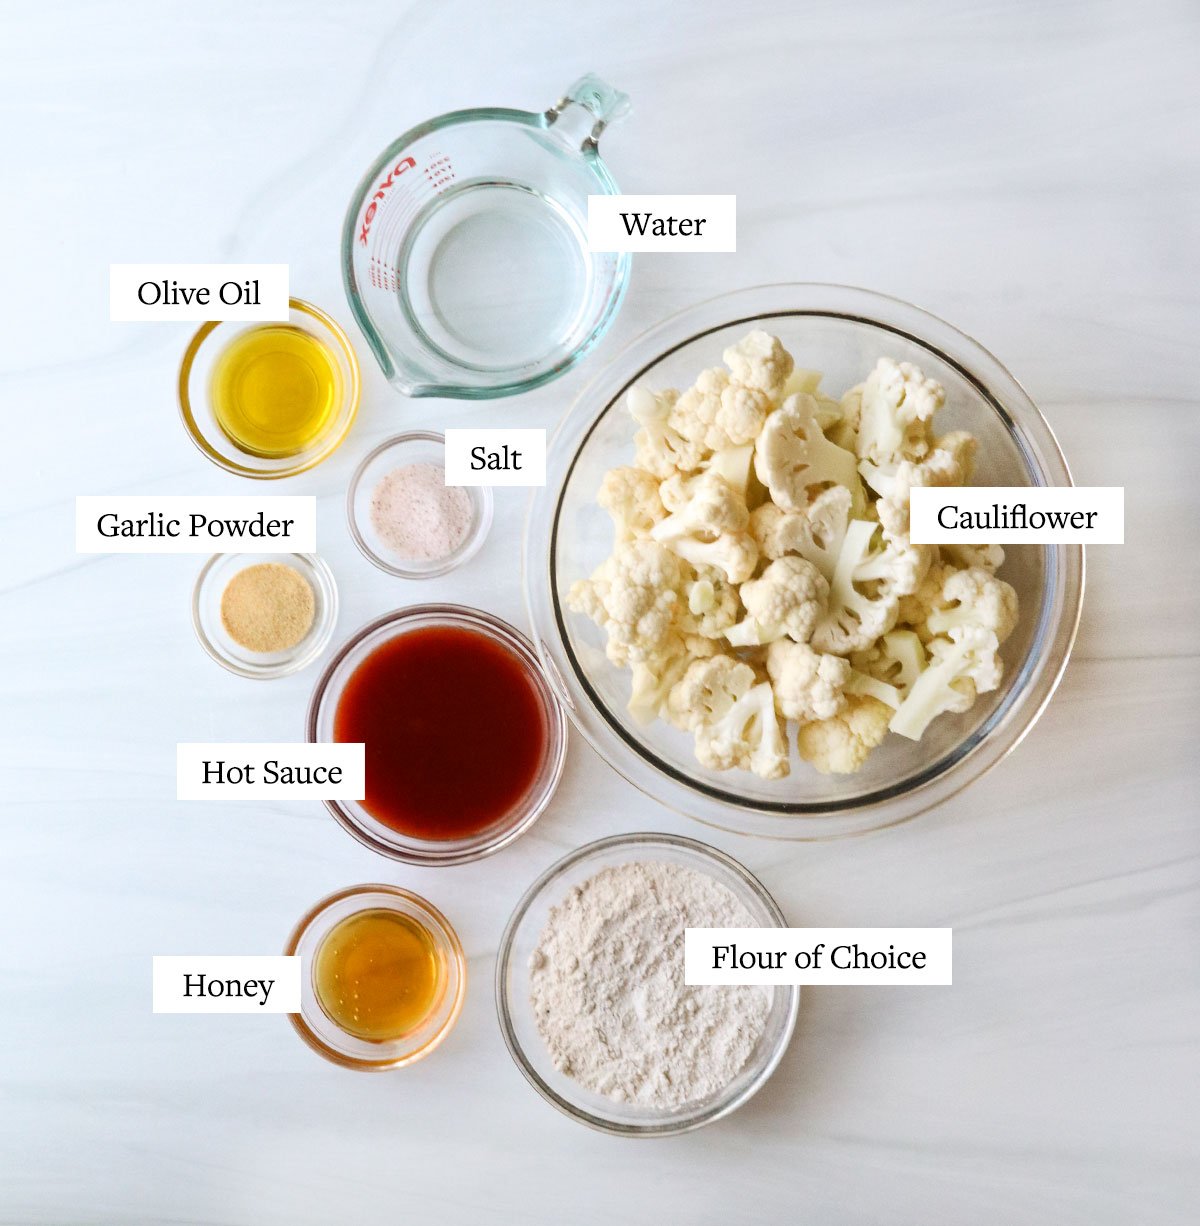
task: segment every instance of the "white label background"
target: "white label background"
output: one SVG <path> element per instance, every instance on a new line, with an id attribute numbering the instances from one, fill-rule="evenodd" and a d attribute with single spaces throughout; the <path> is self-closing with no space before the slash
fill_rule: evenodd
<path id="1" fill-rule="evenodd" d="M 914 544 L 970 543 L 1014 544 L 1041 543 L 1124 544 L 1124 487 L 967 487 L 914 487 L 911 492 L 911 539 Z M 1024 504 L 1028 512 L 1097 512 L 1093 528 L 945 528 L 938 523 L 938 513 L 943 507 L 956 506 L 962 511 L 977 513 L 991 512 L 994 503 L 1010 509 L 1018 503 Z"/>
<path id="2" fill-rule="evenodd" d="M 952 984 L 952 928 L 802 928 L 688 929 L 685 933 L 685 980 L 686 984 L 763 985 L 947 986 Z M 922 969 L 839 969 L 833 965 L 833 952 L 839 947 L 856 944 L 867 954 L 894 946 L 896 951 L 925 952 L 927 962 Z M 779 970 L 713 968 L 713 946 L 735 944 L 740 952 L 768 952 L 784 954 Z M 797 965 L 796 957 L 808 953 L 808 965 Z"/>
<path id="3" fill-rule="evenodd" d="M 109 496 L 81 495 L 76 498 L 76 552 L 118 554 L 311 553 L 316 551 L 316 496 L 288 495 L 178 496 Z M 202 514 L 209 520 L 249 520 L 262 512 L 267 520 L 293 520 L 287 536 L 210 536 L 203 529 L 197 537 L 190 534 L 191 514 Z M 98 519 L 109 512 L 123 519 L 141 519 L 154 515 L 180 520 L 180 537 L 108 537 L 100 535 Z"/>
<path id="4" fill-rule="evenodd" d="M 289 317 L 289 266 L 285 264 L 162 264 L 110 264 L 110 321 L 117 322 L 173 321 L 286 321 Z M 188 289 L 206 288 L 210 291 L 208 304 L 200 304 L 193 299 L 185 304 L 145 303 L 139 300 L 139 288 L 144 282 L 175 282 Z M 225 304 L 220 301 L 220 287 L 227 282 L 243 283 L 258 280 L 259 305 Z"/>
<path id="5" fill-rule="evenodd" d="M 736 195 L 588 195 L 588 247 L 592 252 L 637 252 L 724 253 L 736 251 Z M 705 218 L 700 234 L 655 237 L 649 232 L 654 219 L 665 221 L 673 216 L 676 220 Z M 628 234 L 625 222 L 620 215 L 624 213 L 652 213 L 644 234 Z"/>
<path id="6" fill-rule="evenodd" d="M 363 743 L 322 743 L 178 743 L 177 748 L 177 800 L 213 801 L 252 798 L 287 799 L 336 799 L 363 800 L 365 793 L 365 748 Z M 280 766 L 338 766 L 342 768 L 342 781 L 336 784 L 270 783 L 264 781 L 264 763 L 275 759 Z M 224 762 L 225 771 L 248 764 L 254 767 L 254 782 L 204 782 L 204 761 L 210 762 L 214 771 L 218 762 Z"/>
<path id="7" fill-rule="evenodd" d="M 455 429 L 445 430 L 445 481 L 448 486 L 502 486 L 523 487 L 544 486 L 546 482 L 546 431 L 542 429 Z M 506 445 L 511 453 L 520 452 L 520 469 L 471 469 L 471 450 L 482 446 L 488 453 L 501 453 Z"/>
<path id="8" fill-rule="evenodd" d="M 154 955 L 152 970 L 153 1013 L 239 1014 L 244 1013 L 274 1014 L 299 1012 L 301 1005 L 301 958 L 297 955 L 252 955 L 238 956 L 216 955 Z M 185 975 L 205 975 L 205 980 L 274 980 L 264 1005 L 262 998 L 196 996 L 194 984 L 191 996 L 184 996 L 186 985 Z"/>

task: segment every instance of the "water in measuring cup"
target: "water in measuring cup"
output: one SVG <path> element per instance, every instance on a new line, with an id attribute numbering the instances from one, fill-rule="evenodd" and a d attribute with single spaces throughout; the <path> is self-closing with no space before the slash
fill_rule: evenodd
<path id="1" fill-rule="evenodd" d="M 490 180 L 463 183 L 441 196 L 411 237 L 404 275 L 399 279 L 402 310 L 431 346 L 454 363 L 495 371 L 519 369 L 576 346 L 590 291 L 590 262 L 585 233 L 557 202 L 528 187 L 511 182 Z"/>

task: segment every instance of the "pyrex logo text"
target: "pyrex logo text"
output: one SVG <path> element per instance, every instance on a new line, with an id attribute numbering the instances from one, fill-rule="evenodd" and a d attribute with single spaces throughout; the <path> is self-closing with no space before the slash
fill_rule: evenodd
<path id="1" fill-rule="evenodd" d="M 377 211 L 378 205 L 393 184 L 395 178 L 409 169 L 415 168 L 416 164 L 412 157 L 406 157 L 400 160 L 389 174 L 387 178 L 380 183 L 365 211 L 359 236 L 359 240 L 363 245 L 367 244 L 370 226 Z"/>

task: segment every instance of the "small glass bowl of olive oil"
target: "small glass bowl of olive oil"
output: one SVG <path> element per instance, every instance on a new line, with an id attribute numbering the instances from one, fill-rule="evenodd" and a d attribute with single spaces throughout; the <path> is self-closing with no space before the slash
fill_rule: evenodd
<path id="1" fill-rule="evenodd" d="M 234 321 L 205 323 L 193 337 L 185 353 L 179 375 L 179 402 L 185 426 L 196 445 L 215 464 L 238 475 L 262 479 L 280 478 L 303 472 L 327 458 L 346 437 L 358 409 L 361 373 L 347 334 L 333 319 L 312 305 L 292 298 L 287 321 L 269 323 Z"/>
<path id="2" fill-rule="evenodd" d="M 323 1056 L 346 1067 L 374 1071 L 403 1067 L 428 1055 L 451 1032 L 465 998 L 466 960 L 458 937 L 444 916 L 422 897 L 394 886 L 374 884 L 348 888 L 321 901 L 300 921 L 283 952 L 302 957 L 302 1011 L 289 1017 L 302 1038 Z"/>

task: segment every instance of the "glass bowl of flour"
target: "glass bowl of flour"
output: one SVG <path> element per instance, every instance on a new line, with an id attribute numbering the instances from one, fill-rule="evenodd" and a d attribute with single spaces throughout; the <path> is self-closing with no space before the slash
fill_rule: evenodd
<path id="1" fill-rule="evenodd" d="M 756 878 L 734 859 L 697 841 L 660 833 L 605 838 L 573 852 L 546 871 L 521 899 L 502 936 L 496 971 L 497 1009 L 506 1045 L 524 1076 L 547 1101 L 572 1118 L 598 1130 L 629 1136 L 663 1136 L 689 1131 L 723 1118 L 748 1101 L 774 1072 L 793 1034 L 799 1003 L 799 987 L 689 986 L 684 983 L 683 952 L 685 927 L 785 927 L 787 922 L 775 901 Z"/>

